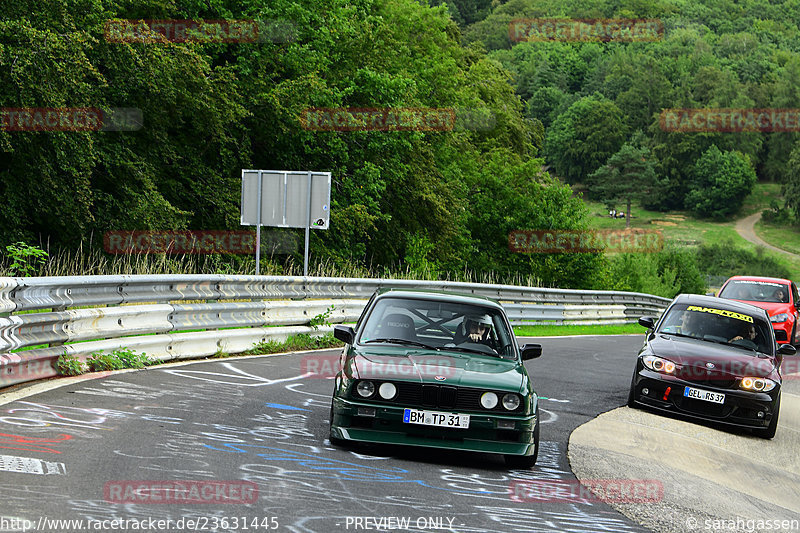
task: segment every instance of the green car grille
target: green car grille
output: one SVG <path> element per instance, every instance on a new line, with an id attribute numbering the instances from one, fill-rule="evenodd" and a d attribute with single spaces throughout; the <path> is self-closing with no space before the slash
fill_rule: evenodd
<path id="1" fill-rule="evenodd" d="M 503 395 L 507 393 L 502 391 L 491 391 L 484 389 L 475 389 L 442 385 L 416 383 L 397 381 L 391 381 L 397 388 L 398 392 L 394 399 L 388 400 L 383 399 L 376 393 L 365 399 L 371 402 L 391 404 L 401 404 L 406 407 L 449 409 L 461 411 L 495 412 L 513 414 L 523 411 L 525 403 L 523 398 L 519 407 L 512 411 L 505 409 L 500 400 L 497 406 L 492 409 L 486 409 L 480 405 L 480 396 L 486 392 L 494 392 L 501 401 Z M 355 393 L 355 385 L 352 390 L 352 398 L 358 400 L 366 400 Z M 384 383 L 382 381 L 375 384 Z"/>

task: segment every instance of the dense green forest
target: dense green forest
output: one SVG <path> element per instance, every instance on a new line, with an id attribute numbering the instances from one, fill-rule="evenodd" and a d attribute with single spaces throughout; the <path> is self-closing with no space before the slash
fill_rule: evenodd
<path id="1" fill-rule="evenodd" d="M 757 177 L 800 189 L 800 146 L 795 133 L 690 133 L 661 131 L 657 117 L 664 107 L 800 107 L 799 0 L 780 3 L 724 0 L 643 2 L 516 0 L 507 3 L 467 0 L 430 5 L 412 0 L 5 0 L 0 19 L 0 108 L 79 107 L 142 109 L 143 126 L 136 131 L 40 132 L 0 131 L 0 245 L 20 241 L 54 248 L 99 247 L 108 230 L 185 229 L 239 229 L 240 169 L 249 168 L 331 171 L 333 182 L 330 230 L 313 232 L 312 255 L 335 263 L 395 267 L 423 265 L 439 272 L 494 272 L 499 277 L 532 276 L 547 285 L 606 288 L 617 266 L 602 254 L 521 254 L 508 251 L 508 232 L 520 229 L 586 229 L 588 211 L 571 184 L 602 197 L 602 166 L 618 153 L 639 155 L 656 179 L 642 200 L 652 209 L 688 208 L 703 216 L 730 216 Z M 493 116 L 492 128 L 456 128 L 450 131 L 333 132 L 304 129 L 300 119 L 305 109 L 426 107 L 478 111 Z M 659 17 L 665 23 L 664 39 L 654 42 L 510 42 L 508 25 L 515 17 Z M 115 42 L 103 33 L 110 19 L 253 19 L 290 31 L 256 42 Z M 678 273 L 678 252 L 667 252 L 649 265 L 663 274 L 665 264 Z M 733 182 L 716 183 L 720 167 Z M 795 217 L 795 204 L 789 201 L 785 211 Z"/>
<path id="2" fill-rule="evenodd" d="M 800 108 L 800 2 L 738 1 L 590 1 L 512 0 L 486 12 L 487 2 L 453 1 L 454 19 L 471 22 L 463 26 L 465 43 L 479 43 L 512 74 L 517 94 L 525 102 L 526 116 L 547 130 L 541 152 L 557 174 L 570 183 L 583 183 L 593 193 L 588 177 L 634 138 L 638 147 L 646 149 L 657 176 L 657 184 L 643 200 L 650 209 L 688 209 L 700 216 L 723 218 L 734 215 L 758 175 L 759 179 L 783 183 L 796 190 L 800 176 L 789 160 L 800 158 L 797 132 L 666 132 L 658 122 L 662 109 L 689 108 L 777 109 Z M 665 28 L 662 38 L 651 42 L 511 42 L 507 28 L 512 20 L 529 17 L 551 17 L 571 19 L 617 18 L 659 19 Z M 708 167 L 726 169 L 727 182 L 708 186 Z M 798 221 L 797 199 L 789 198 L 790 215 Z"/>

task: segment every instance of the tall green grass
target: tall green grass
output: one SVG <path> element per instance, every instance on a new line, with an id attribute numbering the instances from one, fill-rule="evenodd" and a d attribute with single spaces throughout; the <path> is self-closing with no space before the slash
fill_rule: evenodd
<path id="1" fill-rule="evenodd" d="M 195 254 L 174 255 L 160 254 L 126 254 L 112 255 L 96 249 L 89 249 L 82 246 L 75 250 L 62 249 L 46 250 L 49 254 L 48 260 L 34 271 L 34 276 L 134 275 L 173 274 L 206 274 L 255 275 L 255 258 L 251 256 L 212 254 L 205 255 Z M 389 267 L 362 266 L 354 262 L 333 261 L 329 259 L 317 260 L 312 256 L 309 263 L 309 276 L 324 277 L 404 279 L 434 280 L 529 286 L 541 286 L 541 280 L 534 276 L 515 275 L 501 276 L 493 272 L 477 272 L 466 269 L 458 271 L 445 271 L 411 267 L 399 264 Z M 304 264 L 289 255 L 278 258 L 261 257 L 260 270 L 261 275 L 302 276 Z M 6 255 L 0 254 L 0 276 L 15 276 L 9 267 L 11 261 Z"/>

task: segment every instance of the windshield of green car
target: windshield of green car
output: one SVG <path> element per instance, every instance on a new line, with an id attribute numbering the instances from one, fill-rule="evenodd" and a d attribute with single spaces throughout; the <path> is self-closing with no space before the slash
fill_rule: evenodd
<path id="1" fill-rule="evenodd" d="M 515 357 L 514 338 L 502 311 L 495 308 L 447 301 L 394 297 L 384 297 L 377 301 L 367 317 L 360 336 L 357 342 L 361 344 L 393 344 L 411 347 L 426 347 L 432 349 L 458 351 L 467 354 L 498 356 L 509 358 Z"/>

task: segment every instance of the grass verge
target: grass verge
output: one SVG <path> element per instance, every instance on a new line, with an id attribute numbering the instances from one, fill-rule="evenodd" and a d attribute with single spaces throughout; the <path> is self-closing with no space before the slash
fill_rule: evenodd
<path id="1" fill-rule="evenodd" d="M 532 337 L 541 336 L 562 336 L 585 335 L 604 335 L 627 334 L 642 334 L 646 331 L 643 327 L 637 324 L 624 324 L 620 325 L 551 325 L 529 326 L 517 326 L 513 328 L 517 336 L 528 336 Z"/>
<path id="2" fill-rule="evenodd" d="M 138 354 L 127 348 L 120 348 L 107 353 L 95 352 L 84 362 L 71 355 L 60 355 L 57 365 L 58 375 L 73 376 L 89 372 L 108 370 L 116 370 L 130 368 L 142 368 L 167 362 L 148 359 L 145 353 Z M 330 334 L 319 336 L 312 336 L 308 334 L 298 334 L 282 342 L 274 341 L 269 341 L 256 344 L 249 350 L 242 353 L 230 354 L 223 352 L 218 352 L 210 358 L 219 358 L 234 357 L 244 355 L 258 355 L 296 351 L 317 350 L 340 347 L 344 344 Z"/>
<path id="3" fill-rule="evenodd" d="M 299 334 L 289 338 L 285 341 L 281 342 L 272 340 L 256 344 L 253 348 L 242 353 L 232 355 L 258 355 L 296 351 L 317 350 L 333 348 L 344 346 L 342 342 L 334 338 L 332 334 L 328 334 L 321 336 L 312 336 L 308 334 Z M 232 356 L 223 352 L 219 352 L 213 356 L 215 358 Z"/>
<path id="4" fill-rule="evenodd" d="M 800 231 L 796 228 L 789 226 L 781 226 L 762 220 L 756 223 L 755 228 L 757 235 L 766 242 L 789 252 L 796 254 L 800 254 Z"/>
<path id="5" fill-rule="evenodd" d="M 791 256 L 768 250 L 747 241 L 735 231 L 736 220 L 720 222 L 697 219 L 687 212 L 683 211 L 661 212 L 649 211 L 635 204 L 631 210 L 631 227 L 661 231 L 666 243 L 694 248 L 702 244 L 711 244 L 729 240 L 739 248 L 756 251 L 760 248 L 765 255 L 772 257 L 790 271 L 792 279 L 800 278 L 800 258 Z M 756 225 L 757 232 L 763 240 L 780 248 L 800 254 L 800 233 L 788 227 L 769 226 L 762 222 Z M 745 201 L 741 212 L 736 215 L 737 219 L 767 208 L 773 199 L 779 199 L 780 185 L 768 183 L 758 183 Z M 604 204 L 584 199 L 589 211 L 588 223 L 592 229 L 625 229 L 625 219 L 611 219 Z"/>

